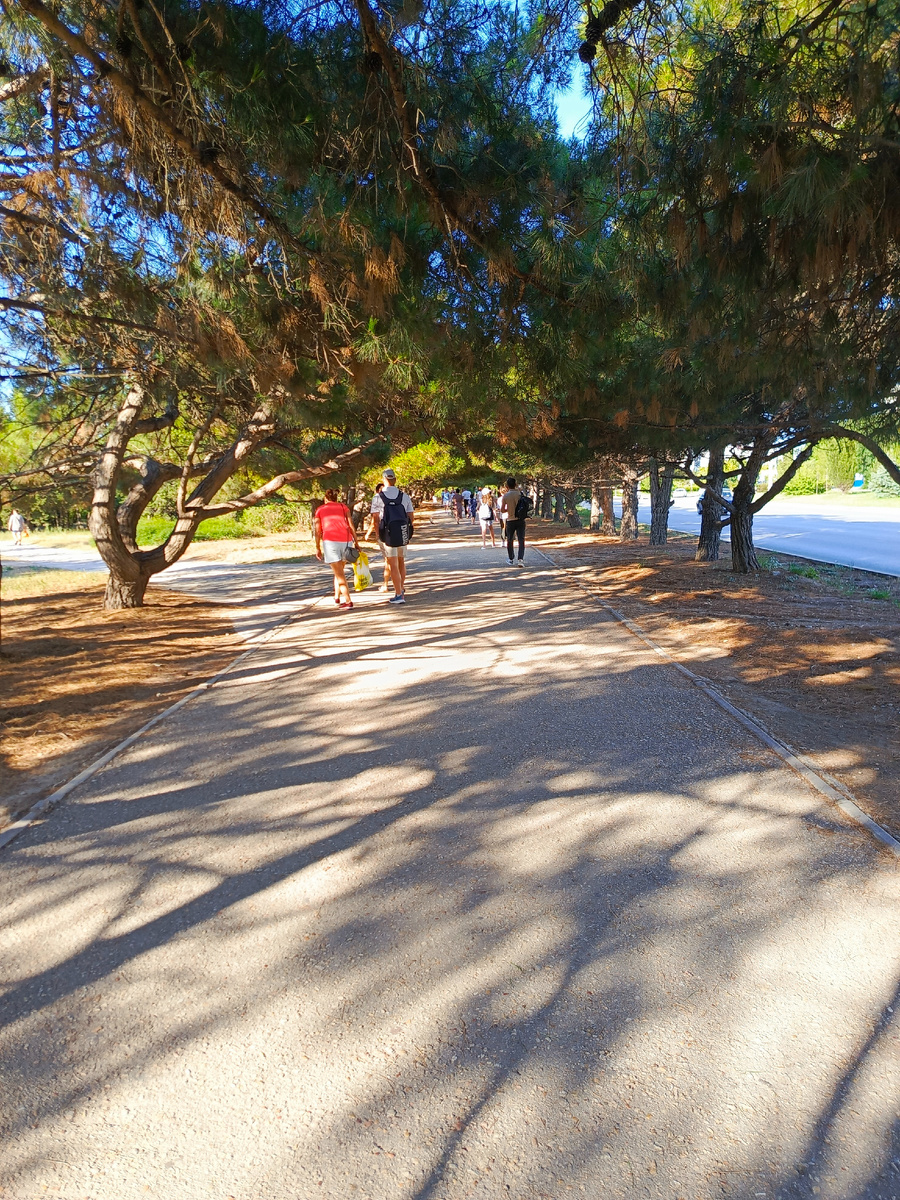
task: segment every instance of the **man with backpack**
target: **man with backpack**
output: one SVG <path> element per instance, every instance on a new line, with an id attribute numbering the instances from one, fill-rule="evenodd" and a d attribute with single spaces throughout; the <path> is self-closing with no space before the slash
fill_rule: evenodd
<path id="1" fill-rule="evenodd" d="M 413 504 L 408 495 L 397 487 L 395 472 L 388 467 L 383 473 L 384 487 L 372 498 L 371 515 L 378 520 L 378 539 L 390 572 L 395 594 L 388 602 L 394 604 L 405 604 L 404 594 L 406 573 L 405 558 L 405 549 L 411 539 L 413 531 Z"/>
<path id="2" fill-rule="evenodd" d="M 507 489 L 500 501 L 500 510 L 505 522 L 506 542 L 509 566 L 524 567 L 525 523 L 532 512 L 534 507 L 532 499 L 517 487 L 515 478 L 509 477 L 506 482 Z M 514 560 L 514 541 L 518 542 L 518 558 Z"/>

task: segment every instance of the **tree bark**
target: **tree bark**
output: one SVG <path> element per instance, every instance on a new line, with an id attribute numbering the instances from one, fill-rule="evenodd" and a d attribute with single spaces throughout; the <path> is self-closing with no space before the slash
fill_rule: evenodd
<path id="1" fill-rule="evenodd" d="M 767 437 L 761 436 L 757 438 L 742 471 L 733 495 L 730 512 L 730 536 L 732 568 L 735 573 L 745 574 L 759 571 L 760 567 L 753 543 L 753 524 L 755 489 L 760 472 L 775 434 Z"/>
<path id="2" fill-rule="evenodd" d="M 620 541 L 626 541 L 636 540 L 638 536 L 638 488 L 640 477 L 638 472 L 632 468 L 628 468 L 623 472 L 622 495 L 622 513 L 620 529 Z"/>
<path id="3" fill-rule="evenodd" d="M 718 561 L 720 552 L 722 510 L 720 504 L 712 497 L 711 492 L 721 493 L 724 482 L 724 444 L 718 444 L 710 448 L 706 479 L 706 488 L 701 507 L 701 529 L 695 553 L 695 562 Z"/>
<path id="4" fill-rule="evenodd" d="M 753 543 L 753 512 L 751 507 L 736 505 L 731 515 L 730 526 L 732 569 L 737 573 L 748 573 L 757 572 L 760 568 Z"/>
<path id="5" fill-rule="evenodd" d="M 617 532 L 617 526 L 614 508 L 613 490 L 611 486 L 602 486 L 600 490 L 600 502 L 603 515 L 601 529 L 601 533 L 607 536 L 615 536 Z"/>
<path id="6" fill-rule="evenodd" d="M 548 483 L 545 481 L 542 491 L 542 500 L 541 517 L 546 520 L 552 519 L 553 515 L 552 503 L 553 499 L 552 491 Z"/>
<path id="7" fill-rule="evenodd" d="M 649 462 L 650 480 L 651 516 L 650 545 L 665 545 L 667 541 L 667 531 L 669 511 L 673 502 L 671 497 L 674 475 L 674 464 L 666 463 L 661 472 L 657 458 L 651 458 Z"/>
<path id="8" fill-rule="evenodd" d="M 554 497 L 554 506 L 553 519 L 555 523 L 564 523 L 566 519 L 565 513 L 566 511 L 566 505 L 565 496 L 562 490 L 556 490 Z"/>
<path id="9" fill-rule="evenodd" d="M 577 509 L 576 500 L 576 489 L 573 488 L 569 489 L 565 489 L 563 493 L 567 521 L 570 528 L 577 529 L 582 529 L 582 524 L 580 515 Z"/>
<path id="10" fill-rule="evenodd" d="M 591 486 L 591 502 L 590 523 L 589 527 L 592 532 L 599 532 L 601 527 L 602 514 L 601 501 L 601 485 L 597 482 L 593 482 Z"/>
<path id="11" fill-rule="evenodd" d="M 115 611 L 143 607 L 145 593 L 151 576 L 141 572 L 136 579 L 130 580 L 119 578 L 111 571 L 107 579 L 104 597 L 104 608 L 109 611 Z"/>

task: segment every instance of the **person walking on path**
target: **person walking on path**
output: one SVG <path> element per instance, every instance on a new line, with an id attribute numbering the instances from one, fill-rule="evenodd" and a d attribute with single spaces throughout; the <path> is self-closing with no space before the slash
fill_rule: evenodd
<path id="1" fill-rule="evenodd" d="M 459 524 L 463 513 L 463 500 L 459 487 L 453 493 L 451 499 L 451 504 L 452 510 L 455 516 L 456 523 Z"/>
<path id="2" fill-rule="evenodd" d="M 405 604 L 405 582 L 406 574 L 405 549 L 413 531 L 413 504 L 409 496 L 397 486 L 395 472 L 389 468 L 383 472 L 384 487 L 373 497 L 371 513 L 379 518 L 379 542 L 389 568 L 395 593 L 387 603 Z"/>
<path id="3" fill-rule="evenodd" d="M 464 515 L 469 515 L 469 507 L 472 496 L 472 492 L 466 487 L 462 492 L 463 511 Z"/>
<path id="4" fill-rule="evenodd" d="M 482 539 L 482 548 L 486 548 L 486 535 L 490 533 L 492 547 L 496 547 L 496 541 L 494 531 L 494 522 L 495 518 L 494 499 L 489 488 L 485 487 L 481 493 L 480 503 L 477 507 L 477 512 L 480 523 Z"/>
<path id="5" fill-rule="evenodd" d="M 334 576 L 334 601 L 342 609 L 352 609 L 353 605 L 350 596 L 345 573 L 346 561 L 343 554 L 350 545 L 358 548 L 357 536 L 353 526 L 350 511 L 346 505 L 338 502 L 337 493 L 334 489 L 326 489 L 324 503 L 317 508 L 314 519 L 314 529 L 316 545 L 316 556 L 319 560 L 331 565 Z"/>
<path id="6" fill-rule="evenodd" d="M 501 513 L 505 515 L 506 544 L 509 566 L 524 567 L 525 537 L 525 523 L 528 511 L 528 501 L 523 492 L 517 487 L 515 478 L 509 477 L 506 482 L 507 489 L 500 502 Z M 518 546 L 518 557 L 514 560 L 514 544 L 517 540 Z"/>
<path id="7" fill-rule="evenodd" d="M 27 535 L 28 526 L 24 517 L 14 508 L 13 509 L 7 523 L 7 527 L 13 536 L 13 545 L 19 548 L 22 544 L 23 535 Z"/>
<path id="8" fill-rule="evenodd" d="M 378 543 L 379 547 L 383 553 L 384 548 L 381 544 L 378 535 L 378 531 L 380 520 L 380 514 L 376 514 L 370 506 L 369 526 L 367 533 L 369 539 Z M 388 557 L 383 554 L 383 581 L 379 588 L 380 592 L 386 593 L 390 590 L 391 574 Z M 375 487 L 375 496 L 379 495 L 384 487 L 384 482 L 379 482 Z"/>

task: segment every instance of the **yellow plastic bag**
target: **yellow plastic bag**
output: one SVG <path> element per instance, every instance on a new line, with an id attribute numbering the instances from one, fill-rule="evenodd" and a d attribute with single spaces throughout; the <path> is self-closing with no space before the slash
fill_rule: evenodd
<path id="1" fill-rule="evenodd" d="M 373 582 L 373 578 L 369 567 L 368 558 L 364 551 L 360 551 L 359 557 L 353 565 L 354 577 L 354 591 L 360 592 L 371 586 Z"/>

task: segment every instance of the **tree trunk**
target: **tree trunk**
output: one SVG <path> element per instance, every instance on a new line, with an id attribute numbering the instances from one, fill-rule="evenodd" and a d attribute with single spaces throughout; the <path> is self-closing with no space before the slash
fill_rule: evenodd
<path id="1" fill-rule="evenodd" d="M 674 475 L 674 465 L 667 462 L 660 473 L 658 460 L 652 457 L 649 461 L 650 475 L 651 518 L 650 545 L 665 545 L 667 541 L 667 531 L 669 511 L 672 505 L 671 495 Z"/>
<path id="2" fill-rule="evenodd" d="M 759 571 L 760 567 L 753 543 L 753 512 L 749 505 L 735 505 L 730 519 L 730 536 L 732 568 L 735 573 L 749 573 Z"/>
<path id="3" fill-rule="evenodd" d="M 634 469 L 628 469 L 623 473 L 622 496 L 622 513 L 620 531 L 620 541 L 636 540 L 638 536 L 638 488 L 640 476 Z"/>
<path id="4" fill-rule="evenodd" d="M 723 513 L 721 506 L 710 496 L 710 489 L 720 494 L 724 483 L 724 445 L 715 445 L 710 450 L 706 479 L 707 487 L 701 504 L 701 529 L 695 553 L 695 562 L 718 561 L 720 552 L 721 524 Z"/>
<path id="5" fill-rule="evenodd" d="M 567 489 L 563 492 L 567 521 L 570 528 L 577 529 L 582 529 L 582 524 L 580 515 L 577 509 L 576 500 L 576 489 Z"/>
<path id="6" fill-rule="evenodd" d="M 554 506 L 553 519 L 555 523 L 565 523 L 566 517 L 566 506 L 565 495 L 562 490 L 556 490 L 554 498 Z"/>
<path id="7" fill-rule="evenodd" d="M 145 592 L 149 581 L 150 576 L 142 574 L 135 580 L 127 580 L 119 577 L 111 571 L 107 581 L 104 598 L 104 608 L 113 611 L 143 607 Z"/>
<path id="8" fill-rule="evenodd" d="M 602 511 L 601 504 L 601 493 L 602 489 L 600 483 L 594 482 L 591 486 L 591 501 L 590 524 L 589 528 L 593 532 L 599 532 L 601 528 Z"/>
<path id="9" fill-rule="evenodd" d="M 552 504 L 553 497 L 551 488 L 545 481 L 542 491 L 542 498 L 541 517 L 546 520 L 551 520 L 553 515 Z"/>
<path id="10" fill-rule="evenodd" d="M 607 536 L 615 536 L 617 532 L 617 527 L 614 507 L 613 490 L 611 486 L 601 486 L 600 491 L 600 503 L 603 516 L 601 528 L 601 533 Z"/>
<path id="11" fill-rule="evenodd" d="M 730 533 L 732 568 L 734 572 L 743 574 L 759 571 L 760 567 L 753 544 L 753 520 L 756 483 L 767 454 L 774 438 L 774 432 L 767 436 L 758 437 L 749 456 L 744 465 L 731 502 Z"/>

